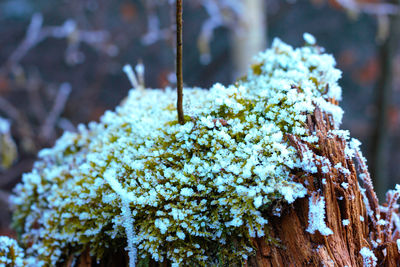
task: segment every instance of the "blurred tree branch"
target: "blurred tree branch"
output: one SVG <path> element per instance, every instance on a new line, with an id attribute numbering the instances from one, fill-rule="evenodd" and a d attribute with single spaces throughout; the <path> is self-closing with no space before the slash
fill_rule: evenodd
<path id="1" fill-rule="evenodd" d="M 14 70 L 21 60 L 29 51 L 47 38 L 67 39 L 68 43 L 66 51 L 66 59 L 67 63 L 72 64 L 80 63 L 82 56 L 79 51 L 79 43 L 85 43 L 110 55 L 114 55 L 117 51 L 116 47 L 108 43 L 109 35 L 107 31 L 88 31 L 79 29 L 75 20 L 71 19 L 66 20 L 61 26 L 43 26 L 43 18 L 42 14 L 38 13 L 32 16 L 31 21 L 28 27 L 25 38 L 18 46 L 10 56 L 4 66 L 0 70 L 3 71 L 10 71 Z"/>
<path id="2" fill-rule="evenodd" d="M 400 10 L 400 6 L 395 3 L 383 3 L 378 1 L 375 3 L 371 3 L 362 1 L 352 0 L 335 0 L 337 3 L 347 10 L 351 12 L 358 13 L 365 13 L 375 15 L 396 15 Z"/>

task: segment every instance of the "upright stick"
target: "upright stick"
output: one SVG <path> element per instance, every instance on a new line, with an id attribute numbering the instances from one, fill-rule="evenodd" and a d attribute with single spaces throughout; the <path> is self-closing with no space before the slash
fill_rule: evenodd
<path id="1" fill-rule="evenodd" d="M 180 124 L 184 124 L 185 123 L 184 118 L 183 107 L 182 103 L 183 99 L 183 78 L 182 65 L 183 43 L 182 30 L 183 26 L 182 17 L 182 0 L 176 0 L 176 14 L 177 36 L 177 48 L 176 67 L 177 89 L 177 104 L 178 120 Z"/>

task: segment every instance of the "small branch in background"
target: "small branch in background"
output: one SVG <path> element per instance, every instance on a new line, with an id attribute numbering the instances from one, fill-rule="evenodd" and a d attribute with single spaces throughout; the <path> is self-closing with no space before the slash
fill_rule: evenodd
<path id="1" fill-rule="evenodd" d="M 176 69 L 177 85 L 177 105 L 178 119 L 179 123 L 183 125 L 185 123 L 183 109 L 183 78 L 182 67 L 183 45 L 183 39 L 182 30 L 183 26 L 182 15 L 182 0 L 176 0 L 176 11 L 177 37 Z"/>
<path id="2" fill-rule="evenodd" d="M 7 115 L 7 117 L 13 120 L 17 125 L 18 133 L 21 139 L 21 143 L 23 150 L 31 153 L 36 153 L 36 146 L 34 140 L 34 134 L 33 130 L 26 117 L 20 112 L 19 112 L 17 108 L 4 98 L 0 96 L 0 111 Z"/>
<path id="3" fill-rule="evenodd" d="M 239 32 L 242 30 L 238 22 L 242 19 L 243 14 L 242 13 L 244 9 L 243 6 L 243 0 L 237 1 L 228 1 L 208 0 L 203 1 L 199 1 L 199 5 L 200 3 L 209 16 L 202 25 L 201 31 L 198 38 L 198 46 L 200 53 L 200 60 L 202 64 L 209 64 L 211 60 L 210 42 L 211 42 L 215 30 L 220 27 L 226 27 L 230 29 L 234 32 L 236 31 Z"/>
<path id="4" fill-rule="evenodd" d="M 32 112 L 38 122 L 42 122 L 43 120 L 46 116 L 47 112 L 46 112 L 42 97 L 40 94 L 40 90 L 43 88 L 43 84 L 40 75 L 37 71 L 33 71 L 28 77 L 26 80 L 26 90 L 28 94 L 29 101 Z"/>
<path id="5" fill-rule="evenodd" d="M 123 70 L 127 76 L 131 84 L 133 89 L 144 90 L 145 90 L 145 82 L 144 75 L 145 69 L 143 64 L 141 63 L 143 62 L 140 62 L 136 65 L 135 70 L 135 72 L 130 64 L 126 64 L 123 68 Z"/>
<path id="6" fill-rule="evenodd" d="M 31 170 L 34 162 L 36 158 L 32 157 L 25 157 L 25 158 L 19 161 L 8 169 L 2 172 L 1 173 L 0 178 L 1 176 L 0 183 L 0 188 L 6 190 L 10 189 L 21 179 L 21 175 L 25 172 L 27 172 Z"/>
<path id="7" fill-rule="evenodd" d="M 79 29 L 76 22 L 71 19 L 67 20 L 60 26 L 49 26 L 43 27 L 43 15 L 39 13 L 34 15 L 33 15 L 24 40 L 20 44 L 10 56 L 2 69 L 7 71 L 12 70 L 18 65 L 20 61 L 28 52 L 30 50 L 41 42 L 48 38 L 52 38 L 61 39 L 66 38 L 68 41 L 68 45 L 65 56 L 67 64 L 79 64 L 82 60 L 83 56 L 79 51 L 79 43 L 85 43 L 99 50 L 104 52 L 110 56 L 115 56 L 118 52 L 118 48 L 114 45 L 108 43 L 109 39 L 109 33 L 105 31 L 88 31 Z"/>
<path id="8" fill-rule="evenodd" d="M 169 27 L 165 28 L 160 28 L 160 23 L 159 18 L 153 9 L 149 9 L 152 13 L 151 12 L 148 16 L 148 29 L 147 33 L 143 36 L 141 40 L 144 45 L 151 45 L 155 43 L 160 40 L 169 40 L 171 37 L 171 31 Z"/>
<path id="9" fill-rule="evenodd" d="M 44 138 L 44 140 L 50 140 L 54 138 L 55 134 L 55 130 L 56 122 L 59 117 L 64 109 L 66 103 L 71 91 L 71 87 L 69 83 L 63 83 L 60 87 L 52 108 L 42 126 L 40 130 L 40 138 Z"/>
<path id="10" fill-rule="evenodd" d="M 352 12 L 357 13 L 363 12 L 364 13 L 375 15 L 395 15 L 400 12 L 400 6 L 398 5 L 393 4 L 389 3 L 376 3 L 360 2 L 353 0 L 336 0 L 336 2 L 344 8 Z"/>
<path id="11" fill-rule="evenodd" d="M 225 27 L 234 32 L 238 31 L 246 29 L 240 29 L 239 20 L 244 19 L 242 12 L 244 9 L 243 0 L 232 1 L 220 0 L 193 0 L 186 2 L 190 5 L 197 7 L 202 6 L 208 17 L 202 24 L 200 33 L 197 40 L 197 43 L 200 54 L 200 62 L 203 64 L 209 64 L 212 60 L 211 56 L 210 45 L 215 30 L 220 27 Z M 171 18 L 171 25 L 166 27 L 161 24 L 166 24 L 160 18 L 157 12 L 157 8 L 164 10 L 166 9 L 165 2 L 172 6 L 177 0 L 172 0 L 164 1 L 160 0 L 158 1 L 143 1 L 146 7 L 147 17 L 147 32 L 142 36 L 141 40 L 144 45 L 151 45 L 159 41 L 163 41 L 172 42 L 173 38 L 173 34 L 176 24 L 172 22 L 175 20 Z M 259 10 L 259 12 L 263 12 L 263 10 Z M 171 8 L 172 12 L 175 9 Z"/>
<path id="12" fill-rule="evenodd" d="M 42 36 L 40 36 L 40 32 L 42 27 L 43 20 L 43 16 L 40 14 L 34 14 L 31 19 L 30 25 L 28 27 L 27 32 L 25 38 L 10 56 L 7 61 L 6 66 L 7 67 L 13 69 L 18 63 L 26 54 L 30 49 L 36 45 L 41 41 Z"/>
<path id="13" fill-rule="evenodd" d="M 64 132 L 68 131 L 69 132 L 77 132 L 77 130 L 73 123 L 68 119 L 66 118 L 60 118 L 57 122 L 57 127 L 61 129 Z"/>
<path id="14" fill-rule="evenodd" d="M 145 89 L 145 76 L 144 78 L 145 69 L 142 61 L 140 59 L 139 62 L 136 66 L 135 69 L 135 71 L 137 75 L 139 86 L 144 89 Z"/>

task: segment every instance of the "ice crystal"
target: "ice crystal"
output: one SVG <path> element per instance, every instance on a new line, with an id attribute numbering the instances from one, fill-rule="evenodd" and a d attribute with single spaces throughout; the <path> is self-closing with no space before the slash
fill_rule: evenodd
<path id="1" fill-rule="evenodd" d="M 363 266 L 366 267 L 373 267 L 377 265 L 377 259 L 373 252 L 368 248 L 367 247 L 363 247 L 360 251 L 361 256 L 362 254 L 363 260 Z"/>
<path id="2" fill-rule="evenodd" d="M 190 107 L 185 125 L 180 125 L 176 119 L 176 90 L 131 90 L 126 100 L 114 111 L 107 111 L 99 122 L 79 127 L 78 133 L 65 133 L 52 148 L 41 151 L 32 171 L 23 175 L 23 182 L 16 187 L 12 202 L 15 208 L 14 221 L 29 255 L 48 265 L 54 265 L 65 259 L 67 253 L 79 253 L 87 248 L 100 260 L 108 248 L 125 246 L 130 256 L 130 266 L 145 257 L 161 262 L 167 259 L 175 266 L 182 263 L 206 265 L 218 260 L 229 259 L 242 260 L 252 253 L 250 237 L 265 236 L 268 222 L 262 211 L 271 206 L 274 201 L 281 200 L 291 203 L 307 194 L 305 186 L 292 180 L 292 169 L 300 169 L 312 173 L 317 171 L 310 150 L 303 161 L 286 137 L 290 134 L 301 140 L 318 141 L 306 129 L 306 117 L 318 106 L 340 123 L 342 114 L 341 109 L 328 103 L 330 98 L 341 99 L 340 88 L 337 83 L 341 72 L 334 68 L 335 62 L 332 56 L 321 53 L 321 49 L 306 35 L 307 46 L 295 49 L 276 38 L 271 48 L 255 57 L 256 62 L 245 77 L 233 85 L 226 87 L 217 83 L 209 90 L 194 88 L 184 90 L 184 107 Z M 314 197 L 310 198 L 310 223 L 308 231 L 313 233 L 317 230 L 326 235 L 333 233 L 325 224 L 325 203 L 323 197 Z M 134 87 L 140 87 L 132 67 L 125 66 L 125 70 Z"/>
<path id="3" fill-rule="evenodd" d="M 308 215 L 309 225 L 306 231 L 312 234 L 314 234 L 317 230 L 323 235 L 329 235 L 333 234 L 332 230 L 328 227 L 327 226 L 325 222 L 325 204 L 324 197 L 316 195 L 316 193 L 312 193 L 314 194 L 309 198 L 309 211 Z"/>

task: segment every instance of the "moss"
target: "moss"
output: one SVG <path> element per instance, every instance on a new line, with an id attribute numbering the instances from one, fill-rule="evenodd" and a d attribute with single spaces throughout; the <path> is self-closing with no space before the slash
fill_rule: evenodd
<path id="1" fill-rule="evenodd" d="M 338 88 L 336 80 L 326 81 L 325 77 L 335 70 L 316 49 L 307 47 L 296 50 L 276 40 L 272 49 L 260 55 L 246 78 L 229 87 L 217 84 L 208 91 L 194 89 L 185 91 L 185 99 L 191 108 L 185 111 L 185 125 L 180 125 L 176 119 L 174 91 L 132 91 L 124 103 L 113 112 L 106 112 L 99 123 L 91 123 L 87 128 L 82 126 L 76 134 L 67 133 L 57 143 L 55 147 L 42 151 L 31 173 L 24 174 L 23 183 L 16 187 L 14 223 L 30 256 L 47 265 L 55 265 L 71 254 L 79 253 L 89 248 L 92 256 L 102 260 L 111 246 L 120 249 L 127 246 L 132 256 L 137 248 L 139 264 L 145 264 L 150 259 L 163 262 L 167 259 L 176 265 L 205 266 L 229 266 L 242 263 L 246 257 L 255 253 L 251 238 L 263 236 L 272 243 L 277 243 L 268 234 L 268 220 L 264 211 L 277 201 L 291 202 L 307 193 L 304 187 L 291 179 L 291 171 L 300 169 L 302 164 L 294 148 L 288 143 L 287 134 L 305 137 L 309 135 L 305 128 L 305 115 L 314 111 L 314 102 L 327 99 L 318 88 Z M 315 57 L 321 61 L 314 69 Z"/>

